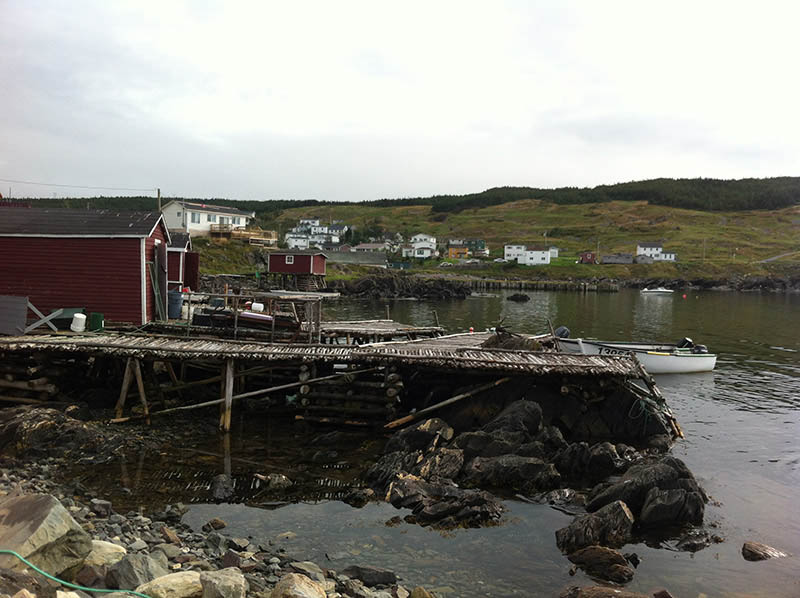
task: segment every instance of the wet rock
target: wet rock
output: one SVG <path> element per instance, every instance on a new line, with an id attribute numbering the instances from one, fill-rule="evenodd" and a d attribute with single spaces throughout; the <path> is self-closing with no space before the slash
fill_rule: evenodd
<path id="1" fill-rule="evenodd" d="M 95 566 L 110 567 L 117 563 L 124 558 L 127 553 L 125 548 L 114 543 L 98 540 L 91 540 L 91 550 L 85 559 L 84 564 L 90 566 Z"/>
<path id="2" fill-rule="evenodd" d="M 147 543 L 141 539 L 137 539 L 128 546 L 131 551 L 138 551 L 145 550 L 149 547 Z"/>
<path id="3" fill-rule="evenodd" d="M 424 455 L 423 460 L 411 471 L 425 479 L 440 478 L 447 478 L 451 479 L 456 478 L 461 471 L 464 464 L 464 454 L 460 449 L 444 448 L 438 448 Z"/>
<path id="4" fill-rule="evenodd" d="M 789 557 L 788 553 L 782 551 L 761 543 L 748 541 L 743 544 L 741 552 L 745 560 L 752 561 L 758 561 L 776 558 Z"/>
<path id="5" fill-rule="evenodd" d="M 521 456 L 534 457 L 545 459 L 547 454 L 543 443 L 537 441 L 533 441 L 521 445 L 514 450 L 514 453 Z"/>
<path id="6" fill-rule="evenodd" d="M 712 544 L 724 542 L 723 538 L 715 534 L 710 534 L 704 530 L 691 530 L 676 542 L 675 547 L 677 550 L 689 552 L 696 552 L 703 549 Z"/>
<path id="7" fill-rule="evenodd" d="M 56 588 L 48 584 L 45 579 L 40 576 L 35 577 L 31 573 L 0 568 L 0 594 L 8 596 L 15 596 L 18 592 L 27 591 L 36 598 L 56 598 Z"/>
<path id="8" fill-rule="evenodd" d="M 78 584 L 87 587 L 105 586 L 105 580 L 107 573 L 107 567 L 99 565 L 86 565 L 85 563 L 74 577 L 74 581 Z"/>
<path id="9" fill-rule="evenodd" d="M 320 567 L 314 563 L 309 561 L 305 561 L 301 562 L 293 562 L 288 565 L 297 572 L 306 576 L 313 580 L 321 583 L 325 581 L 325 577 L 324 573 Z"/>
<path id="10" fill-rule="evenodd" d="M 92 546 L 91 538 L 54 496 L 43 494 L 30 494 L 5 499 L 0 505 L 0 547 L 15 551 L 38 567 L 51 574 L 57 576 L 74 567 L 81 565 L 85 557 L 91 552 Z M 0 565 L 12 569 L 24 569 L 25 565 L 11 556 L 0 557 Z"/>
<path id="11" fill-rule="evenodd" d="M 98 448 L 103 442 L 94 429 L 85 423 L 67 416 L 55 409 L 41 408 L 16 407 L 0 409 L 0 454 L 19 456 L 34 450 L 40 453 L 52 453 L 60 456 L 69 451 L 86 446 Z"/>
<path id="12" fill-rule="evenodd" d="M 590 456 L 589 445 L 585 442 L 577 442 L 569 445 L 558 451 L 553 460 L 554 465 L 561 475 L 572 479 L 581 478 L 586 474 Z"/>
<path id="13" fill-rule="evenodd" d="M 376 499 L 376 493 L 370 488 L 351 488 L 346 495 L 342 498 L 342 502 L 354 507 L 360 508 L 366 505 L 367 503 Z"/>
<path id="14" fill-rule="evenodd" d="M 657 452 L 662 453 L 666 453 L 672 445 L 673 440 L 668 434 L 656 434 L 649 437 L 647 447 Z"/>
<path id="15" fill-rule="evenodd" d="M 163 543 L 155 546 L 155 550 L 160 551 L 169 559 L 175 559 L 183 553 L 180 548 L 174 544 L 167 543 Z"/>
<path id="16" fill-rule="evenodd" d="M 616 550 L 601 546 L 589 546 L 568 555 L 569 560 L 580 567 L 590 575 L 597 578 L 622 584 L 630 581 L 634 577 L 634 572 L 623 555 Z"/>
<path id="17" fill-rule="evenodd" d="M 684 523 L 696 525 L 702 524 L 705 504 L 700 494 L 696 492 L 688 492 L 683 489 L 662 490 L 658 488 L 651 488 L 646 496 L 639 520 L 640 525 L 644 528 L 649 528 Z"/>
<path id="18" fill-rule="evenodd" d="M 106 585 L 110 588 L 129 590 L 135 589 L 139 586 L 159 577 L 167 575 L 169 571 L 157 560 L 148 555 L 138 554 L 131 554 L 126 556 L 110 568 L 106 576 Z"/>
<path id="19" fill-rule="evenodd" d="M 266 485 L 269 490 L 276 491 L 284 490 L 291 487 L 293 484 L 292 480 L 282 474 L 272 473 L 266 476 Z"/>
<path id="20" fill-rule="evenodd" d="M 226 538 L 220 534 L 215 532 L 207 534 L 205 544 L 210 553 L 218 555 L 224 553 L 227 547 L 228 542 Z"/>
<path id="21" fill-rule="evenodd" d="M 567 447 L 568 445 L 560 429 L 554 426 L 544 426 L 536 438 L 537 441 L 541 442 L 550 455 Z"/>
<path id="22" fill-rule="evenodd" d="M 218 571 L 204 572 L 200 573 L 200 581 L 202 588 L 202 598 L 244 598 L 249 588 L 249 584 L 239 569 L 227 568 Z"/>
<path id="23" fill-rule="evenodd" d="M 530 296 L 526 294 L 522 293 L 515 293 L 510 295 L 505 298 L 509 301 L 520 302 L 525 302 L 530 301 Z"/>
<path id="24" fill-rule="evenodd" d="M 164 575 L 137 587 L 135 591 L 149 596 L 152 598 L 200 598 L 203 593 L 203 587 L 200 580 L 201 573 L 194 571 L 187 571 Z"/>
<path id="25" fill-rule="evenodd" d="M 387 586 L 397 583 L 397 575 L 391 571 L 374 567 L 367 566 L 351 565 L 340 572 L 352 578 L 358 579 L 368 586 Z"/>
<path id="26" fill-rule="evenodd" d="M 239 567 L 243 559 L 238 553 L 232 550 L 229 550 L 223 554 L 220 560 L 223 567 L 228 568 Z"/>
<path id="27" fill-rule="evenodd" d="M 578 517 L 566 527 L 556 531 L 556 540 L 558 548 L 565 554 L 573 553 L 582 548 L 594 545 L 609 546 L 622 546 L 630 539 L 634 516 L 623 501 L 615 501 L 592 513 Z"/>
<path id="28" fill-rule="evenodd" d="M 211 489 L 214 500 L 223 501 L 230 499 L 234 493 L 233 482 L 231 476 L 226 474 L 219 474 L 212 479 Z"/>
<path id="29" fill-rule="evenodd" d="M 314 437 L 309 444 L 312 446 L 330 446 L 342 443 L 346 437 L 344 433 L 340 431 L 335 431 L 323 434 Z"/>
<path id="30" fill-rule="evenodd" d="M 409 474 L 401 474 L 390 484 L 387 494 L 388 501 L 396 507 L 413 509 L 416 522 L 423 525 L 438 524 L 446 527 L 460 524 L 479 525 L 499 518 L 504 510 L 500 501 L 489 493 L 482 491 L 462 489 L 451 482 L 443 481 L 434 484 Z"/>
<path id="31" fill-rule="evenodd" d="M 474 486 L 514 489 L 520 490 L 528 487 L 531 483 L 548 465 L 541 459 L 534 457 L 523 457 L 515 455 L 503 455 L 496 457 L 477 457 L 464 467 L 464 476 L 467 481 Z"/>
<path id="32" fill-rule="evenodd" d="M 368 469 L 364 476 L 366 481 L 371 485 L 381 492 L 397 475 L 410 472 L 422 460 L 422 453 L 418 451 L 409 452 L 395 451 L 383 455 L 377 462 Z"/>
<path id="33" fill-rule="evenodd" d="M 443 441 L 448 442 L 453 438 L 454 430 L 443 420 L 439 418 L 431 418 L 417 424 L 404 429 L 394 434 L 387 443 L 384 452 L 389 453 L 399 451 L 407 452 L 411 451 L 424 450 L 438 437 Z"/>
<path id="34" fill-rule="evenodd" d="M 204 530 L 217 530 L 225 528 L 228 524 L 223 520 L 219 518 L 215 517 L 207 522 L 203 527 Z"/>
<path id="35" fill-rule="evenodd" d="M 587 468 L 590 477 L 596 480 L 603 479 L 622 470 L 626 463 L 618 454 L 614 445 L 609 442 L 600 442 L 590 448 L 588 463 Z"/>
<path id="36" fill-rule="evenodd" d="M 581 587 L 574 586 L 564 590 L 559 596 L 559 598 L 650 598 L 649 596 L 612 587 L 601 586 Z"/>
<path id="37" fill-rule="evenodd" d="M 433 598 L 432 594 L 422 587 L 417 586 L 413 589 L 411 593 L 410 598 Z"/>
<path id="38" fill-rule="evenodd" d="M 462 450 L 465 461 L 470 461 L 476 457 L 491 457 L 515 453 L 515 449 L 520 445 L 516 443 L 498 439 L 488 432 L 482 431 L 472 431 L 463 433 L 457 436 L 453 442 L 454 447 Z"/>
<path id="39" fill-rule="evenodd" d="M 324 588 L 321 584 L 310 579 L 307 576 L 295 573 L 289 573 L 281 578 L 272 591 L 270 598 L 326 598 L 326 593 Z"/>
<path id="40" fill-rule="evenodd" d="M 586 507 L 588 511 L 592 512 L 614 501 L 623 501 L 637 517 L 641 513 L 649 492 L 653 488 L 668 490 L 680 488 L 687 488 L 696 489 L 701 492 L 692 474 L 683 462 L 676 458 L 669 456 L 658 459 L 652 459 L 644 460 L 631 466 L 622 476 L 619 481 L 607 486 L 602 486 L 592 493 Z M 700 498 L 705 502 L 703 493 Z"/>
<path id="41" fill-rule="evenodd" d="M 508 433 L 518 433 L 524 436 L 526 441 L 533 439 L 540 431 L 542 416 L 542 410 L 538 403 L 532 401 L 518 400 L 510 404 L 499 414 L 482 428 L 484 432 L 495 434 L 499 432 Z"/>

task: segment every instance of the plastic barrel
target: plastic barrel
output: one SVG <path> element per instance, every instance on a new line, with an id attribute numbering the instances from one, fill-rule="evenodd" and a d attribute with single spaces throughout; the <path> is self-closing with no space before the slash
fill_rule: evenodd
<path id="1" fill-rule="evenodd" d="M 183 296 L 182 292 L 178 290 L 168 291 L 168 319 L 180 319 L 181 315 L 181 310 L 183 302 Z"/>
<path id="2" fill-rule="evenodd" d="M 88 327 L 90 331 L 102 331 L 104 328 L 104 314 L 96 312 L 90 312 L 88 321 L 89 323 Z"/>

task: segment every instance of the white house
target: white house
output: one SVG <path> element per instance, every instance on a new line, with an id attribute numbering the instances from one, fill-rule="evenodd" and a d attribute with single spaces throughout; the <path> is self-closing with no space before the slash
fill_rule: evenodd
<path id="1" fill-rule="evenodd" d="M 551 259 L 554 258 L 558 258 L 559 254 L 559 248 L 555 246 L 549 246 L 549 251 Z"/>
<path id="2" fill-rule="evenodd" d="M 226 225 L 232 228 L 245 228 L 255 217 L 255 213 L 224 206 L 219 206 L 190 201 L 172 200 L 162 207 L 162 211 L 167 227 L 172 230 L 188 232 L 195 236 L 209 235 L 213 225 Z"/>
<path id="3" fill-rule="evenodd" d="M 299 228 L 309 228 L 319 226 L 320 222 L 319 218 L 307 218 L 299 220 Z"/>
<path id="4" fill-rule="evenodd" d="M 286 244 L 288 249 L 308 249 L 310 246 L 310 241 L 308 236 L 300 234 L 288 233 L 285 238 Z"/>
<path id="5" fill-rule="evenodd" d="M 548 248 L 539 248 L 529 249 L 527 247 L 522 257 L 518 259 L 518 263 L 526 265 L 546 265 L 550 264 L 551 255 Z"/>
<path id="6" fill-rule="evenodd" d="M 523 258 L 526 250 L 526 246 L 519 244 L 508 244 L 504 246 L 504 259 L 507 261 L 518 261 Z"/>
<path id="7" fill-rule="evenodd" d="M 310 227 L 310 233 L 313 235 L 326 235 L 329 231 L 328 226 L 324 225 L 314 225 Z"/>
<path id="8" fill-rule="evenodd" d="M 438 255 L 437 247 L 435 242 L 421 240 L 423 241 L 412 242 L 413 252 L 413 257 L 421 259 L 429 258 Z"/>
<path id="9" fill-rule="evenodd" d="M 663 247 L 661 243 L 643 243 L 641 242 L 637 244 L 636 253 L 637 257 L 643 255 L 651 258 L 655 261 L 668 261 L 672 262 L 676 261 L 676 254 L 673 252 L 664 252 Z"/>
<path id="10" fill-rule="evenodd" d="M 422 233 L 418 233 L 411 238 L 410 242 L 413 244 L 419 242 L 425 242 L 433 244 L 435 249 L 436 243 L 436 237 Z"/>

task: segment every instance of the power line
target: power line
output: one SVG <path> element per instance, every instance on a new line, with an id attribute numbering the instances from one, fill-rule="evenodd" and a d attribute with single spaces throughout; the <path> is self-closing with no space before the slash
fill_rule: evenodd
<path id="1" fill-rule="evenodd" d="M 112 187 L 92 186 L 88 186 L 65 184 L 48 183 L 10 179 L 0 178 L 0 181 L 10 183 L 34 185 L 41 186 L 83 189 L 102 190 L 125 191 L 148 192 L 152 192 L 156 191 L 156 188 L 134 188 Z"/>

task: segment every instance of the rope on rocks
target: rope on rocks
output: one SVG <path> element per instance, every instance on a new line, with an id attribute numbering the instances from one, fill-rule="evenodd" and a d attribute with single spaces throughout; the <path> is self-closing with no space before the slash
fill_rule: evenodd
<path id="1" fill-rule="evenodd" d="M 13 550 L 0 549 L 0 554 L 7 554 L 15 557 L 24 563 L 24 564 L 40 574 L 62 585 L 70 588 L 92 593 L 114 593 L 121 592 L 131 594 L 143 598 L 152 598 L 145 594 L 130 590 L 90 588 L 68 582 L 60 579 L 42 570 Z"/>

